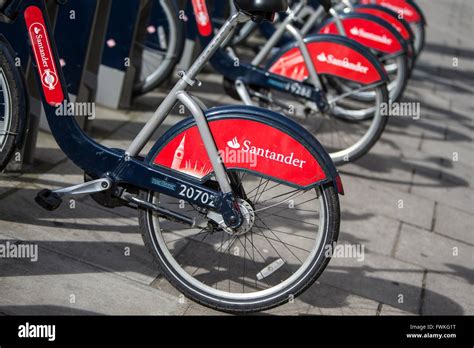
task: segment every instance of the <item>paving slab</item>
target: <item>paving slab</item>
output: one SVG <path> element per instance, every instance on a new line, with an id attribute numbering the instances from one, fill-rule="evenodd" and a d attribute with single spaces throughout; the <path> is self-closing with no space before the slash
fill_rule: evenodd
<path id="1" fill-rule="evenodd" d="M 450 278 L 452 278 L 472 284 L 474 283 L 474 270 L 472 266 L 474 262 L 474 247 L 465 243 L 442 236 L 437 234 L 404 224 L 402 227 L 400 238 L 397 246 L 395 255 L 397 259 L 422 267 L 430 272 L 441 273 Z"/>
<path id="2" fill-rule="evenodd" d="M 426 315 L 472 315 L 474 312 L 474 300 L 472 295 L 473 291 L 473 283 L 467 283 L 463 281 L 459 281 L 451 277 L 447 277 L 442 274 L 427 272 L 426 287 L 421 314 Z"/>
<path id="3" fill-rule="evenodd" d="M 181 314 L 182 310 L 177 306 L 172 296 L 140 283 L 118 275 L 107 272 L 64 255 L 45 249 L 40 246 L 38 262 L 32 262 L 28 260 L 10 259 L 0 259 L 0 293 L 9 295 L 0 297 L 0 311 L 8 315 L 12 314 L 33 315 L 47 314 L 62 315 L 88 314 L 127 315 L 150 315 Z M 14 240 L 2 235 L 2 240 Z"/>
<path id="4" fill-rule="evenodd" d="M 415 195 L 436 201 L 467 212 L 474 203 L 474 197 L 472 188 L 462 177 L 458 177 L 457 181 L 453 181 L 451 175 L 448 181 L 442 177 L 436 178 L 419 169 L 414 175 L 413 181 L 418 183 L 418 185 L 413 185 L 411 192 Z M 426 227 L 421 225 L 419 226 Z"/>
<path id="5" fill-rule="evenodd" d="M 360 245 L 364 246 L 366 252 L 372 252 L 388 256 L 392 253 L 393 246 L 398 236 L 400 221 L 382 216 L 367 214 L 360 214 L 356 209 L 344 207 L 342 210 L 340 232 L 338 241 L 353 245 Z"/>
<path id="6" fill-rule="evenodd" d="M 366 253 L 364 261 L 360 262 L 352 258 L 333 258 L 328 267 L 319 279 L 322 284 L 327 284 L 379 303 L 384 303 L 411 313 L 418 314 L 422 289 L 423 271 L 421 267 L 408 263 L 396 260 L 392 258 L 372 253 Z"/>
<path id="7" fill-rule="evenodd" d="M 346 175 L 344 179 L 344 185 L 346 194 L 341 200 L 341 205 L 356 209 L 359 214 L 367 214 L 378 215 L 402 221 L 425 228 L 430 228 L 432 223 L 434 208 L 434 200 L 411 194 L 386 187 L 383 182 L 369 181 Z"/>
<path id="8" fill-rule="evenodd" d="M 33 200 L 39 189 L 24 189 L 16 193 L 0 200 L 0 218 L 2 222 L 1 233 L 17 239 L 34 241 L 49 249 L 57 251 L 112 272 L 116 272 L 146 284 L 150 284 L 156 276 L 158 272 L 151 262 L 151 257 L 145 249 L 139 230 L 135 211 L 125 211 L 120 215 L 104 209 L 97 209 L 95 203 L 84 204 L 81 200 L 75 201 L 73 206 L 68 202 L 64 203 L 59 209 L 53 212 L 48 212 L 40 208 Z"/>
<path id="9" fill-rule="evenodd" d="M 465 207 L 468 212 L 461 211 L 460 209 L 453 208 L 444 204 L 438 203 L 436 209 L 436 213 L 434 229 L 436 232 L 451 238 L 465 242 L 471 245 L 474 245 L 474 235 L 473 231 L 474 221 L 474 206 L 469 207 Z"/>

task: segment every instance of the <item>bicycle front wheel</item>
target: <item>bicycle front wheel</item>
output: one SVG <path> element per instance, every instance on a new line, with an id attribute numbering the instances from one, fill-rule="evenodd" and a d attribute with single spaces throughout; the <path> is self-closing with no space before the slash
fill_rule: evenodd
<path id="1" fill-rule="evenodd" d="M 206 306 L 226 312 L 239 313 L 265 310 L 287 302 L 300 294 L 316 280 L 329 262 L 332 246 L 337 239 L 339 228 L 339 203 L 337 194 L 332 186 L 301 190 L 244 172 L 235 172 L 232 176 L 237 177 L 246 195 L 238 200 L 245 222 L 239 230 L 233 232 L 224 230 L 210 220 L 203 226 L 193 228 L 162 219 L 150 211 L 140 211 L 139 220 L 144 241 L 164 275 L 182 294 Z M 203 219 L 205 212 L 187 203 L 152 192 L 142 193 L 142 199 L 172 210 L 182 209 L 181 214 Z"/>

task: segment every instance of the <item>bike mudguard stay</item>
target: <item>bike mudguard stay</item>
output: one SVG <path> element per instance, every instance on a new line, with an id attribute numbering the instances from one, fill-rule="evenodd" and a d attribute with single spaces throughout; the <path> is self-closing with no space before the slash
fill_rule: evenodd
<path id="1" fill-rule="evenodd" d="M 411 0 L 359 0 L 359 3 L 363 5 L 374 4 L 380 5 L 388 8 L 395 12 L 399 15 L 405 20 L 409 23 L 421 23 L 425 26 L 426 21 L 423 13 L 416 3 Z"/>
<path id="2" fill-rule="evenodd" d="M 252 172 L 258 176 L 275 180 L 297 188 L 308 188 L 327 183 L 333 184 L 339 193 L 343 193 L 341 181 L 332 161 L 320 144 L 308 131 L 296 123 L 281 115 L 274 112 L 259 108 L 247 106 L 228 106 L 214 108 L 207 111 L 206 116 L 212 133 L 223 162 L 228 170 L 242 170 Z M 204 182 L 212 176 L 212 168 L 195 122 L 193 118 L 188 118 L 171 128 L 155 145 L 146 159 L 149 164 L 176 170 Z"/>
<path id="3" fill-rule="evenodd" d="M 348 13 L 339 17 L 347 36 L 352 39 L 369 48 L 385 54 L 396 55 L 402 54 L 408 52 L 408 47 L 407 43 L 396 29 L 384 20 L 372 15 L 361 13 Z M 341 34 L 333 17 L 323 23 L 319 30 L 319 34 Z"/>
<path id="4" fill-rule="evenodd" d="M 318 74 L 330 74 L 366 85 L 374 84 L 387 81 L 388 77 L 382 65 L 366 48 L 354 41 L 343 36 L 327 34 L 323 35 L 316 34 L 306 37 L 305 41 L 314 63 Z M 294 42 L 284 47 L 272 57 L 267 66 L 267 68 L 270 72 L 300 81 L 308 79 L 309 73 L 300 50 Z"/>
<path id="5" fill-rule="evenodd" d="M 223 199 L 223 194 L 203 185 L 201 180 L 172 169 L 161 166 L 157 166 L 139 157 L 128 157 L 123 150 L 111 149 L 99 144 L 85 134 L 73 117 L 67 116 L 58 116 L 56 113 L 58 105 L 69 101 L 65 80 L 59 63 L 59 58 L 56 51 L 50 26 L 45 19 L 45 9 L 44 2 L 30 1 L 36 5 L 28 5 L 24 11 L 24 19 L 31 43 L 31 53 L 36 62 L 38 86 L 40 87 L 44 107 L 49 126 L 58 144 L 65 154 L 78 166 L 93 177 L 108 177 L 116 184 L 129 184 L 141 189 L 159 192 L 180 199 L 185 199 L 201 207 L 219 209 Z M 245 107 L 239 107 L 239 113 L 250 120 L 263 123 L 269 122 L 268 129 L 275 128 L 285 132 L 295 139 L 302 141 L 314 157 L 307 160 L 319 161 L 320 175 L 314 180 L 313 184 L 331 182 L 342 194 L 342 186 L 336 170 L 332 162 L 315 140 L 308 139 L 304 136 L 293 136 L 294 133 L 302 132 L 301 128 L 283 117 L 274 115 L 265 117 L 256 109 Z M 183 187 L 194 192 L 201 192 L 202 194 L 184 198 L 182 194 Z M 219 112 L 225 114 L 236 112 L 235 108 L 223 109 Z M 157 157 L 156 145 L 152 157 Z M 295 148 L 295 157 L 300 149 Z M 313 169 L 318 167 L 312 161 Z M 175 131 L 178 126 L 171 128 Z M 215 114 L 211 113 L 209 117 Z"/>

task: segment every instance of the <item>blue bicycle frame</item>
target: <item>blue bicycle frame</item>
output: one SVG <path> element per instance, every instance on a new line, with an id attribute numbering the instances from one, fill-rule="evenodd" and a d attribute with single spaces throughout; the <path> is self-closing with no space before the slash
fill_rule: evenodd
<path id="1" fill-rule="evenodd" d="M 41 91 L 44 109 L 52 133 L 63 152 L 78 166 L 93 178 L 102 178 L 103 189 L 94 192 L 109 190 L 120 199 L 125 187 L 131 187 L 135 190 L 148 190 L 162 193 L 220 213 L 228 227 L 238 227 L 242 220 L 225 166 L 219 159 L 216 145 L 210 130 L 207 117 L 213 120 L 221 118 L 226 119 L 232 118 L 249 119 L 279 130 L 295 140 L 308 151 L 315 160 L 320 170 L 324 174 L 322 179 L 309 183 L 308 188 L 329 183 L 335 186 L 339 193 L 343 192 L 337 172 L 329 156 L 319 143 L 306 130 L 284 117 L 268 111 L 249 107 L 229 107 L 217 108 L 209 112 L 201 109 L 201 104 L 185 91 L 195 83 L 195 77 L 218 49 L 244 15 L 240 14 L 235 15 L 226 23 L 186 74 L 177 83 L 154 114 L 131 144 L 127 150 L 112 149 L 99 144 L 84 133 L 73 117 L 60 117 L 56 115 L 57 105 L 69 102 L 66 82 L 63 75 L 49 20 L 45 8 L 45 0 L 13 0 L 8 15 L 24 21 L 31 43 L 31 54 L 36 60 L 36 78 Z M 178 101 L 184 104 L 193 115 L 187 122 L 198 127 L 212 165 L 214 174 L 220 187 L 220 192 L 205 185 L 205 178 L 200 180 L 175 170 L 154 164 L 152 160 L 163 144 L 170 140 L 184 126 L 177 124 L 157 144 L 147 158 L 140 157 L 139 153 Z M 201 195 L 182 196 L 183 186 L 187 191 L 200 192 Z M 205 201 L 202 197 L 209 197 Z M 56 190 L 61 193 L 66 191 Z"/>

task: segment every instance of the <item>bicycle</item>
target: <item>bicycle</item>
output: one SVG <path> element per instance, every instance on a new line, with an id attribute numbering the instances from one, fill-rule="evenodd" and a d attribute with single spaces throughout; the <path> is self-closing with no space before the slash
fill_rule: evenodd
<path id="1" fill-rule="evenodd" d="M 400 100 L 406 87 L 409 75 L 413 66 L 414 56 L 414 49 L 412 41 L 413 34 L 407 23 L 402 22 L 393 11 L 379 5 L 354 6 L 345 0 L 329 9 L 329 18 L 327 18 L 324 8 L 316 1 L 298 0 L 295 4 L 290 15 L 280 15 L 278 26 L 268 23 L 258 25 L 260 31 L 268 41 L 264 49 L 270 46 L 284 47 L 293 41 L 294 37 L 285 31 L 285 27 L 289 24 L 296 26 L 300 31 L 302 36 L 307 36 L 313 33 L 342 35 L 350 38 L 358 42 L 365 47 L 371 50 L 383 64 L 389 76 L 388 88 L 389 96 L 392 101 Z M 258 27 L 253 23 L 246 23 L 247 28 L 243 28 L 240 33 L 239 42 Z M 374 93 L 358 93 L 354 98 L 365 100 L 370 100 L 374 98 Z M 338 86 L 344 93 L 350 90 L 346 84 Z M 222 3 L 216 11 L 221 12 L 224 4 Z"/>
<path id="2" fill-rule="evenodd" d="M 58 209 L 64 197 L 75 195 L 91 195 L 95 201 L 107 207 L 123 206 L 138 209 L 140 228 L 144 242 L 164 276 L 184 295 L 206 306 L 229 312 L 250 312 L 268 309 L 287 302 L 300 294 L 318 278 L 329 262 L 333 243 L 337 240 L 340 219 L 338 194 L 343 194 L 342 182 L 328 154 L 314 137 L 298 124 L 275 112 L 250 106 L 226 106 L 205 110 L 203 104 L 188 92 L 189 87 L 200 84 L 195 78 L 238 24 L 250 20 L 270 20 L 275 12 L 287 10 L 288 2 L 268 0 L 261 1 L 235 0 L 238 12 L 229 18 L 187 72 L 181 73 L 178 81 L 127 149 L 112 149 L 99 144 L 85 134 L 73 117 L 56 117 L 57 106 L 69 99 L 49 20 L 45 14 L 45 0 L 1 0 L 0 11 L 6 19 L 24 21 L 30 44 L 31 54 L 36 63 L 35 72 L 47 120 L 59 147 L 90 178 L 87 182 L 61 189 L 40 191 L 35 199 L 40 206 L 50 211 Z M 140 156 L 141 151 L 178 101 L 190 111 L 192 116 L 169 129 L 155 144 L 146 156 Z M 2 67 L 9 68 L 11 64 L 0 61 Z M 186 208 L 178 212 L 182 204 Z"/>
<path id="3" fill-rule="evenodd" d="M 382 113 L 381 106 L 388 102 L 387 75 L 382 65 L 370 51 L 351 39 L 334 35 L 313 35 L 303 38 L 298 29 L 289 24 L 281 28 L 294 36 L 294 41 L 287 46 L 272 52 L 275 43 L 269 40 L 257 55 L 253 57 L 250 63 L 241 61 L 234 49 L 230 46 L 233 39 L 228 39 L 226 46 L 219 50 L 211 60 L 211 64 L 217 72 L 224 76 L 224 88 L 229 95 L 249 105 L 259 105 L 283 113 L 308 129 L 311 133 L 316 134 L 336 165 L 342 165 L 356 160 L 366 154 L 379 139 L 387 123 L 387 118 Z M 189 27 L 199 39 L 203 47 L 213 39 L 213 27 L 205 0 L 195 0 L 191 9 L 194 14 L 189 16 Z M 374 92 L 374 98 L 370 100 L 358 100 L 354 98 L 359 92 Z M 338 86 L 350 80 L 352 90 L 342 93 Z M 203 35 L 197 25 L 201 21 L 207 28 L 207 35 Z"/>
<path id="4" fill-rule="evenodd" d="M 337 10 L 355 10 L 356 12 L 369 13 L 379 17 L 389 22 L 397 28 L 404 38 L 413 41 L 414 57 L 418 57 L 424 47 L 426 19 L 423 13 L 413 0 L 338 0 L 335 4 Z M 314 1 L 310 0 L 310 6 L 306 6 L 302 13 L 301 20 L 305 20 L 302 29 L 302 33 L 306 34 L 317 25 L 323 13 L 317 8 L 319 4 L 318 0 Z M 270 37 L 273 33 L 274 29 L 269 25 L 262 24 L 258 26 L 266 37 Z M 240 40 L 245 40 L 250 32 L 258 25 L 252 24 L 246 24 L 246 27 Z M 391 13 L 391 17 L 396 14 L 396 22 L 386 15 Z M 382 13 L 380 7 L 388 10 L 389 12 Z M 362 12 L 360 8 L 366 8 Z M 410 28 L 405 28 L 407 24 Z M 407 30 L 410 32 L 408 36 Z"/>

